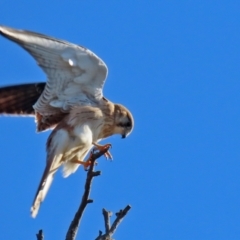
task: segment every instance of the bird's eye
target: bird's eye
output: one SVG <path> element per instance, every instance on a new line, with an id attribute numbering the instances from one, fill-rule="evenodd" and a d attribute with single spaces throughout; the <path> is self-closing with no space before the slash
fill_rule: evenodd
<path id="1" fill-rule="evenodd" d="M 125 125 L 125 127 L 131 127 L 131 123 L 129 122 L 128 121 Z"/>
<path id="2" fill-rule="evenodd" d="M 131 123 L 129 122 L 125 123 L 119 123 L 118 126 L 121 127 L 131 127 Z"/>

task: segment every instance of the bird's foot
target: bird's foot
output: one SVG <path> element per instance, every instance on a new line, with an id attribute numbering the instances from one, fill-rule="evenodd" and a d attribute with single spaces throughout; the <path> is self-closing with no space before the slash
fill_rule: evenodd
<path id="1" fill-rule="evenodd" d="M 87 171 L 89 166 L 92 164 L 92 153 L 91 153 L 88 159 L 89 160 L 84 161 L 78 160 L 74 160 L 71 162 L 77 163 L 83 165 L 85 171 L 86 170 Z M 94 165 L 97 165 L 97 163 L 95 160 Z"/>
<path id="2" fill-rule="evenodd" d="M 94 147 L 95 146 L 94 150 L 97 150 L 101 152 L 105 151 L 107 148 L 107 150 L 113 146 L 110 144 L 101 145 L 96 143 L 93 143 Z M 113 160 L 113 158 L 110 152 L 108 151 L 104 153 L 104 156 L 107 158 L 105 159 Z"/>

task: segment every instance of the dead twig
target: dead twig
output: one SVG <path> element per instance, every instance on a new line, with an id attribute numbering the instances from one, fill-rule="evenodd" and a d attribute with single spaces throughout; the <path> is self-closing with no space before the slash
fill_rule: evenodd
<path id="1" fill-rule="evenodd" d="M 88 204 L 93 202 L 93 200 L 89 198 L 91 188 L 91 184 L 94 177 L 98 176 L 102 173 L 99 171 L 94 172 L 94 167 L 96 159 L 97 159 L 106 153 L 109 149 L 110 148 L 107 148 L 103 150 L 105 151 L 101 151 L 94 153 L 92 153 L 91 158 L 91 164 L 88 171 L 86 180 L 85 184 L 85 188 L 84 193 L 82 197 L 82 200 L 78 209 L 70 225 L 66 235 L 66 240 L 75 240 L 79 226 L 80 221 L 82 217 L 84 211 L 87 205 Z"/>
<path id="2" fill-rule="evenodd" d="M 112 216 L 112 212 L 108 211 L 107 210 L 103 208 L 102 212 L 104 217 L 105 227 L 105 232 L 109 232 L 110 230 L 110 217 Z"/>
<path id="3" fill-rule="evenodd" d="M 116 215 L 117 216 L 113 223 L 111 227 L 110 226 L 110 220 L 111 212 L 109 212 L 104 209 L 103 210 L 104 219 L 105 225 L 105 229 L 106 233 L 102 235 L 102 233 L 103 232 L 99 231 L 99 236 L 94 240 L 113 240 L 112 237 L 116 230 L 118 226 L 126 215 L 131 208 L 130 204 L 129 206 L 128 204 L 124 209 L 119 211 Z"/>
<path id="4" fill-rule="evenodd" d="M 40 231 L 36 234 L 37 240 L 44 240 L 43 230 L 38 230 Z"/>

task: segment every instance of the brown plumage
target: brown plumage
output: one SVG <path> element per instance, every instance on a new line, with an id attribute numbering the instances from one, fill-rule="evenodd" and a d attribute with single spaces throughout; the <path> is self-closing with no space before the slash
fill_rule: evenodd
<path id="1" fill-rule="evenodd" d="M 47 83 L 31 83 L 29 84 L 25 84 L 9 86 L 0 88 L 0 114 L 22 115 L 35 115 L 34 108 L 33 110 L 33 105 L 35 104 L 42 93 L 46 84 Z"/>

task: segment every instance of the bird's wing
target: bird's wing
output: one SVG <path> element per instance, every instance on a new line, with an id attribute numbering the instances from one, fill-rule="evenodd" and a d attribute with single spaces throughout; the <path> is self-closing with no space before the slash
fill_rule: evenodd
<path id="1" fill-rule="evenodd" d="M 34 113 L 33 105 L 35 104 L 42 93 L 46 84 L 47 83 L 32 83 L 30 84 L 26 84 L 9 86 L 0 88 L 0 114 L 18 115 L 29 116 L 34 116 L 35 112 Z"/>
<path id="2" fill-rule="evenodd" d="M 33 108 L 42 115 L 45 116 L 54 114 L 54 108 L 58 113 L 60 108 L 61 111 L 68 112 L 72 106 L 81 105 L 95 105 L 103 97 L 102 90 L 107 74 L 107 67 L 103 61 L 91 51 L 83 47 L 71 43 L 47 36 L 29 31 L 17 30 L 3 26 L 0 26 L 0 34 L 18 44 L 32 55 L 48 77 L 46 86 L 41 96 Z"/>
<path id="3" fill-rule="evenodd" d="M 31 213 L 32 217 L 36 217 L 37 214 L 41 203 L 44 199 L 50 187 L 53 180 L 54 175 L 59 168 L 62 164 L 62 158 L 67 144 L 69 140 L 68 134 L 67 131 L 63 130 L 56 131 L 54 130 L 49 137 L 47 147 L 47 160 L 45 169 L 38 187 L 33 203 L 31 209 Z"/>

